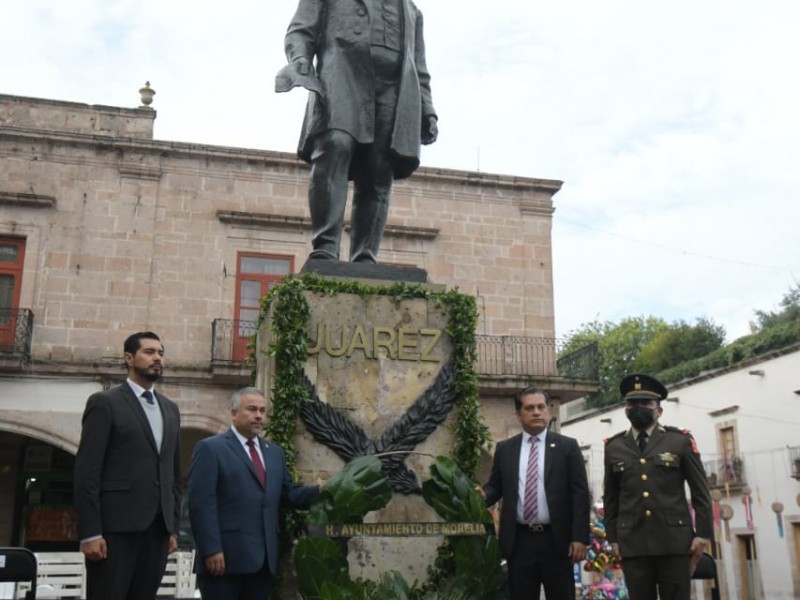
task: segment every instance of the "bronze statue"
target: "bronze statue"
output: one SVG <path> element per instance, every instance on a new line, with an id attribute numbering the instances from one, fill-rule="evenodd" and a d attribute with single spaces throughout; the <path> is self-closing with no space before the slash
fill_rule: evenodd
<path id="1" fill-rule="evenodd" d="M 432 144 L 438 136 L 437 117 L 433 108 L 424 48 L 422 15 L 411 0 L 301 0 L 285 35 L 285 51 L 289 64 L 276 76 L 276 91 L 283 92 L 299 85 L 310 91 L 298 149 L 299 157 L 311 164 L 309 203 L 313 230 L 311 259 L 338 259 L 349 179 L 355 184 L 351 221 L 350 261 L 375 263 L 388 212 L 392 181 L 410 176 L 419 165 L 420 144 Z"/>

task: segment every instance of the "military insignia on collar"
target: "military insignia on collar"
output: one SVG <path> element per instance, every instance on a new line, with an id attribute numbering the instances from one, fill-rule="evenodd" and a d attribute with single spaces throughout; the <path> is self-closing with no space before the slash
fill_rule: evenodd
<path id="1" fill-rule="evenodd" d="M 551 443 L 550 446 L 551 448 L 555 448 L 556 446 L 556 444 L 555 443 Z"/>
<path id="2" fill-rule="evenodd" d="M 669 452 L 665 452 L 658 455 L 663 464 L 671 464 L 677 461 L 677 455 Z"/>

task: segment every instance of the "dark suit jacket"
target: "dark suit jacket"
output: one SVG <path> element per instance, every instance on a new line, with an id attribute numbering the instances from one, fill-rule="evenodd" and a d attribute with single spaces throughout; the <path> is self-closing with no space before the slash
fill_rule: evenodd
<path id="1" fill-rule="evenodd" d="M 575 439 L 548 431 L 545 442 L 544 477 L 545 490 L 555 544 L 554 552 L 567 558 L 571 541 L 576 541 L 588 544 L 590 540 L 590 499 L 587 478 L 582 454 Z M 484 487 L 487 505 L 491 506 L 499 500 L 503 500 L 500 518 L 499 542 L 502 556 L 507 559 L 511 557 L 516 533 L 519 473 L 519 460 L 522 437 L 521 433 L 497 444 L 490 479 Z"/>
<path id="2" fill-rule="evenodd" d="M 199 575 L 206 572 L 204 558 L 223 551 L 225 557 L 225 574 L 245 574 L 259 571 L 267 559 L 272 575 L 277 572 L 279 543 L 279 508 L 282 502 L 293 508 L 307 508 L 318 492 L 318 486 L 301 486 L 293 482 L 286 466 L 283 450 L 279 446 L 257 437 L 265 463 L 267 489 L 261 487 L 250 458 L 232 430 L 200 441 L 194 449 L 188 479 L 189 512 L 193 535 L 197 544 L 197 558 L 194 569 Z"/>
<path id="3" fill-rule="evenodd" d="M 74 481 L 74 500 L 77 513 L 78 538 L 83 539 L 108 532 L 137 532 L 146 530 L 160 512 L 163 516 L 167 531 L 177 533 L 180 505 L 180 417 L 177 405 L 160 393 L 155 394 L 163 419 L 163 441 L 159 452 L 149 423 L 139 400 L 126 382 L 111 389 L 93 394 L 87 401 L 83 416 L 81 438 L 75 462 Z"/>
<path id="4" fill-rule="evenodd" d="M 290 63 L 303 56 L 312 64 L 316 56 L 316 73 L 322 85 L 324 97 L 310 93 L 298 151 L 303 160 L 310 162 L 315 137 L 326 130 L 337 129 L 347 132 L 359 143 L 368 144 L 374 142 L 375 122 L 375 89 L 370 46 L 371 23 L 375 9 L 373 0 L 299 0 L 298 7 L 285 35 L 285 52 Z M 402 0 L 404 54 L 398 80 L 398 95 L 391 146 L 394 156 L 394 177 L 398 179 L 410 176 L 419 164 L 422 117 L 435 115 L 431 97 L 430 78 L 425 59 L 422 15 L 411 0 Z"/>
<path id="5" fill-rule="evenodd" d="M 640 452 L 631 432 L 621 432 L 607 441 L 605 449 L 604 518 L 608 542 L 619 543 L 622 557 L 687 554 L 694 535 L 711 540 L 713 528 L 712 505 L 706 477 L 695 442 L 689 434 L 676 428 L 658 425 L 653 431 L 644 452 Z M 693 525 L 686 498 L 685 481 L 689 484 L 692 505 L 695 512 Z"/>

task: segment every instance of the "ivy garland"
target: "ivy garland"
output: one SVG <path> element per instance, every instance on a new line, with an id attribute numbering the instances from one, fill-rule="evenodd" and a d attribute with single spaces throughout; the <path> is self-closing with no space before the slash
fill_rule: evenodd
<path id="1" fill-rule="evenodd" d="M 302 383 L 303 367 L 307 359 L 308 340 L 307 327 L 310 316 L 310 309 L 304 295 L 306 291 L 322 295 L 354 294 L 363 297 L 376 295 L 389 296 L 397 302 L 407 299 L 432 299 L 448 313 L 448 325 L 446 330 L 453 347 L 453 358 L 456 370 L 456 398 L 455 405 L 458 415 L 455 432 L 455 441 L 452 458 L 463 472 L 475 481 L 481 458 L 481 449 L 491 442 L 491 436 L 479 413 L 477 378 L 475 370 L 476 352 L 475 330 L 477 326 L 478 316 L 474 297 L 461 293 L 456 289 L 444 292 L 434 292 L 419 284 L 395 283 L 388 286 L 375 286 L 349 280 L 330 280 L 316 274 L 290 275 L 270 290 L 262 302 L 258 323 L 259 330 L 271 310 L 271 328 L 273 335 L 268 351 L 275 359 L 275 372 L 271 418 L 265 429 L 266 436 L 284 449 L 288 468 L 296 476 L 296 451 L 292 440 L 303 403 L 310 401 L 307 390 Z"/>
<path id="2" fill-rule="evenodd" d="M 387 286 L 374 286 L 350 280 L 330 280 L 315 274 L 289 275 L 272 288 L 262 301 L 256 329 L 261 328 L 270 313 L 272 338 L 267 352 L 276 359 L 272 395 L 272 412 L 264 435 L 283 448 L 290 473 L 296 480 L 296 451 L 293 439 L 303 403 L 310 401 L 307 388 L 302 384 L 304 365 L 307 359 L 309 308 L 304 291 L 322 295 L 354 294 L 363 297 L 379 295 L 392 297 L 397 302 L 407 299 L 431 299 L 447 311 L 448 321 L 446 332 L 451 340 L 455 370 L 455 408 L 458 414 L 452 460 L 475 483 L 481 459 L 481 449 L 491 443 L 491 435 L 479 412 L 477 377 L 475 367 L 477 354 L 475 334 L 478 318 L 475 297 L 458 292 L 457 288 L 446 292 L 434 292 L 422 285 L 398 282 Z M 439 548 L 437 561 L 429 569 L 429 585 L 434 585 L 452 572 L 455 566 L 452 545 L 446 540 Z M 295 538 L 302 528 L 302 520 L 295 511 L 286 511 L 284 533 Z M 253 362 L 253 382 L 256 378 L 257 361 Z"/>

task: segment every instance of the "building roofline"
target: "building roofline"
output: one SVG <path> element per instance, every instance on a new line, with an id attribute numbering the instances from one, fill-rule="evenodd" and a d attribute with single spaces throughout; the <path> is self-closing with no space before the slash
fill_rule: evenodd
<path id="1" fill-rule="evenodd" d="M 800 342 L 776 349 L 737 363 L 724 367 L 704 372 L 696 376 L 665 385 L 670 393 L 676 390 L 685 388 L 691 385 L 716 378 L 729 373 L 740 370 L 789 354 L 800 351 Z M 616 403 L 588 410 L 563 421 L 562 425 L 578 422 L 618 409 L 624 405 L 624 400 Z"/>
<path id="2" fill-rule="evenodd" d="M 45 138 L 51 141 L 67 144 L 100 145 L 122 149 L 131 149 L 140 152 L 162 153 L 167 152 L 185 156 L 211 156 L 222 159 L 245 161 L 262 161 L 266 164 L 294 168 L 307 168 L 304 162 L 293 153 L 256 149 L 175 141 L 156 140 L 151 137 L 136 137 L 67 130 L 55 128 L 27 127 L 0 122 L 0 138 Z M 444 168 L 420 167 L 414 174 L 415 179 L 450 185 L 458 184 L 475 188 L 492 188 L 521 190 L 553 197 L 561 188 L 564 182 L 558 180 L 524 177 Z M 135 108 L 126 108 L 4 94 L 0 94 L 0 104 L 28 104 L 83 111 L 99 111 L 139 119 L 155 119 L 156 111 L 147 107 Z"/>
<path id="3" fill-rule="evenodd" d="M 70 101 L 47 99 L 0 93 L 0 103 L 10 103 L 19 104 L 26 103 L 71 109 L 94 110 L 111 113 L 122 114 L 138 117 L 149 117 L 154 120 L 156 116 L 156 110 L 146 107 L 132 108 L 120 107 L 98 104 L 92 104 Z"/>
<path id="4" fill-rule="evenodd" d="M 728 373 L 736 371 L 789 354 L 800 351 L 800 341 L 781 348 L 774 349 L 764 353 L 730 365 L 702 372 L 696 376 L 683 379 L 666 385 L 670 391 L 684 388 L 694 384 L 719 377 Z"/>

